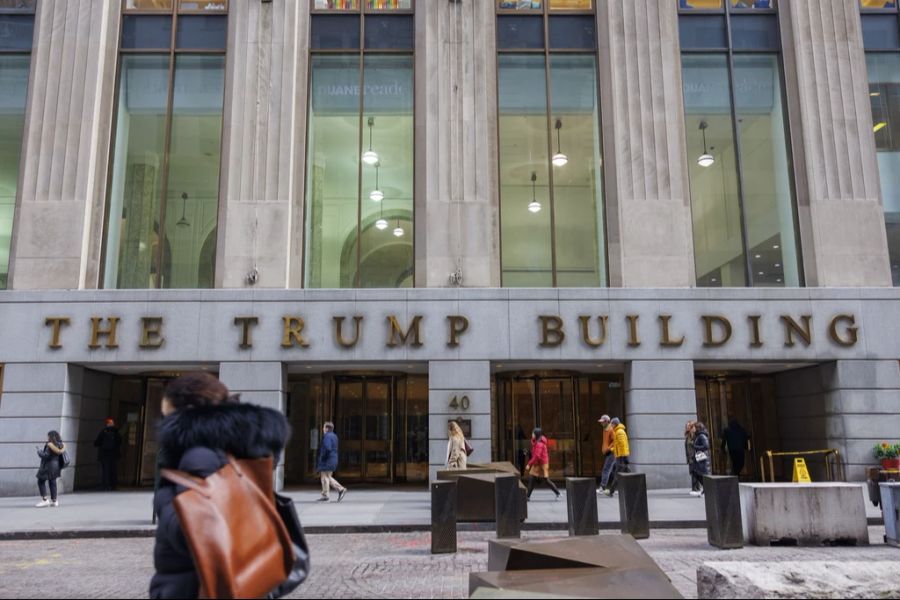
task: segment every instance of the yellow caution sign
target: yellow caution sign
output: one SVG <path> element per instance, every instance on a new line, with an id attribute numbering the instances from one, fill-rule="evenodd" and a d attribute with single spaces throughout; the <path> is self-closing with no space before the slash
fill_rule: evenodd
<path id="1" fill-rule="evenodd" d="M 795 458 L 794 461 L 793 476 L 792 481 L 796 483 L 812 483 L 804 458 Z"/>

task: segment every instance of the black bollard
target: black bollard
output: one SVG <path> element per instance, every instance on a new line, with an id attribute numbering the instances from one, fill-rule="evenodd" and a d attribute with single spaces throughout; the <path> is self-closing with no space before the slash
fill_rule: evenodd
<path id="1" fill-rule="evenodd" d="M 619 497 L 619 507 L 621 526 L 621 532 L 632 535 L 635 539 L 644 539 L 649 537 L 649 516 L 647 494 L 646 477 L 644 473 L 617 473 L 616 477 Z"/>
<path id="2" fill-rule="evenodd" d="M 448 553 L 455 553 L 457 549 L 457 482 L 453 481 L 436 481 L 431 483 L 431 554 Z"/>
<path id="3" fill-rule="evenodd" d="M 744 542 L 739 487 L 739 479 L 735 476 L 708 476 L 703 476 L 703 483 L 709 544 L 722 549 L 734 549 L 743 548 Z"/>
<path id="4" fill-rule="evenodd" d="M 566 478 L 568 526 L 570 536 L 589 536 L 598 535 L 599 531 L 597 502 L 595 482 L 594 478 Z"/>
<path id="5" fill-rule="evenodd" d="M 494 482 L 496 532 L 497 538 L 519 538 L 521 534 L 520 509 L 519 478 L 516 474 L 497 476 Z"/>

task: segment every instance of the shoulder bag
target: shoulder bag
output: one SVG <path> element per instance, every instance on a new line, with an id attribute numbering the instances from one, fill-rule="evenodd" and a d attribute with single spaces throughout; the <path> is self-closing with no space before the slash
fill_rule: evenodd
<path id="1" fill-rule="evenodd" d="M 265 495 L 233 457 L 229 456 L 227 464 L 205 479 L 178 470 L 162 469 L 161 476 L 188 489 L 175 497 L 174 505 L 179 521 L 192 555 L 200 584 L 200 596 L 207 598 L 257 598 L 266 597 L 281 586 L 292 573 L 295 559 L 292 540 L 271 496 Z"/>
<path id="2" fill-rule="evenodd" d="M 466 455 L 469 456 L 474 452 L 474 448 L 471 445 L 468 440 L 464 440 L 464 444 Z"/>

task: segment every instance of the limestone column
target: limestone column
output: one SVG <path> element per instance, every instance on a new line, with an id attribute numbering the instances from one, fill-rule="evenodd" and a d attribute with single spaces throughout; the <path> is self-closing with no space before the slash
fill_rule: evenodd
<path id="1" fill-rule="evenodd" d="M 792 0 L 779 3 L 796 182 L 806 283 L 811 286 L 891 286 L 891 276 L 868 89 L 858 0 Z"/>
<path id="2" fill-rule="evenodd" d="M 10 264 L 10 289 L 93 288 L 97 286 L 111 119 L 113 110 L 120 13 L 120 3 L 89 0 L 39 1 L 36 19 L 20 177 L 19 196 L 16 208 Z"/>
<path id="3" fill-rule="evenodd" d="M 305 140 L 309 2 L 299 1 L 260 2 L 256 0 L 233 0 L 230 4 L 224 119 L 218 243 L 216 261 L 216 287 L 248 287 L 247 275 L 255 269 L 259 276 L 255 287 L 300 287 L 303 239 L 303 196 Z"/>
<path id="4" fill-rule="evenodd" d="M 693 287 L 695 282 L 690 195 L 685 152 L 684 116 L 677 3 L 654 0 L 598 0 L 598 19 L 604 175 L 608 238 L 610 285 L 616 287 Z"/>
<path id="5" fill-rule="evenodd" d="M 696 419 L 696 398 L 693 361 L 632 361 L 626 364 L 625 377 L 625 410 L 624 421 L 630 440 L 630 460 L 633 471 L 646 473 L 648 488 L 688 488 L 690 479 L 685 458 L 683 434 L 685 422 Z"/>
<path id="6" fill-rule="evenodd" d="M 219 378 L 229 389 L 232 393 L 240 394 L 241 402 L 259 405 L 277 410 L 284 413 L 286 408 L 287 380 L 286 370 L 281 362 L 222 362 L 219 368 Z M 282 489 L 284 481 L 284 456 L 282 455 L 276 470 L 275 478 L 276 490 Z"/>
<path id="7" fill-rule="evenodd" d="M 447 428 L 449 420 L 460 419 L 471 422 L 471 435 L 466 437 L 475 450 L 468 460 L 473 463 L 486 463 L 492 460 L 491 386 L 490 361 L 430 361 L 429 366 L 429 479 L 433 482 L 437 471 L 445 467 L 447 456 Z M 456 397 L 456 409 L 450 405 Z M 461 400 L 465 396 L 469 402 Z"/>
<path id="8" fill-rule="evenodd" d="M 461 268 L 464 286 L 500 286 L 499 231 L 497 152 L 497 106 L 495 24 L 495 3 L 484 0 L 445 1 L 417 2 L 416 32 L 416 282 L 419 287 L 447 287 L 451 273 Z"/>

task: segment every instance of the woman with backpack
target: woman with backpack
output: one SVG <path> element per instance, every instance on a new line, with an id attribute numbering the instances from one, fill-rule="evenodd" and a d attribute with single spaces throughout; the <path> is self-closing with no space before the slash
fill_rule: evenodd
<path id="1" fill-rule="evenodd" d="M 536 483 L 539 484 L 546 482 L 554 493 L 558 501 L 562 495 L 549 477 L 549 453 L 547 439 L 543 434 L 541 428 L 535 428 L 532 433 L 531 448 L 531 457 L 526 466 L 529 474 L 527 492 L 527 498 L 529 501 Z"/>
<path id="2" fill-rule="evenodd" d="M 41 500 L 35 507 L 59 507 L 57 481 L 60 476 L 62 468 L 66 467 L 64 455 L 66 447 L 57 431 L 50 431 L 47 435 L 48 439 L 43 449 L 38 449 L 38 455 L 40 459 L 40 464 L 37 474 L 38 484 Z M 50 498 L 47 497 L 47 487 L 49 483 Z"/>
<path id="3" fill-rule="evenodd" d="M 711 446 L 708 431 L 704 424 L 698 421 L 694 425 L 694 433 L 693 448 L 694 452 L 692 466 L 692 481 L 697 487 L 689 493 L 693 496 L 702 496 L 704 492 L 703 487 L 703 475 L 710 475 L 711 457 Z"/>
<path id="4" fill-rule="evenodd" d="M 168 382 L 161 405 L 163 418 L 158 427 L 158 441 L 163 469 L 174 469 L 204 479 L 217 472 L 228 463 L 228 456 L 239 459 L 273 458 L 275 465 L 289 437 L 289 426 L 283 414 L 270 408 L 240 403 L 217 378 L 207 373 L 193 373 Z M 162 476 L 154 501 L 158 521 L 154 551 L 155 572 L 150 583 L 150 598 L 197 598 L 200 591 L 200 579 L 189 548 L 185 532 L 175 508 L 175 498 L 187 490 Z"/>

